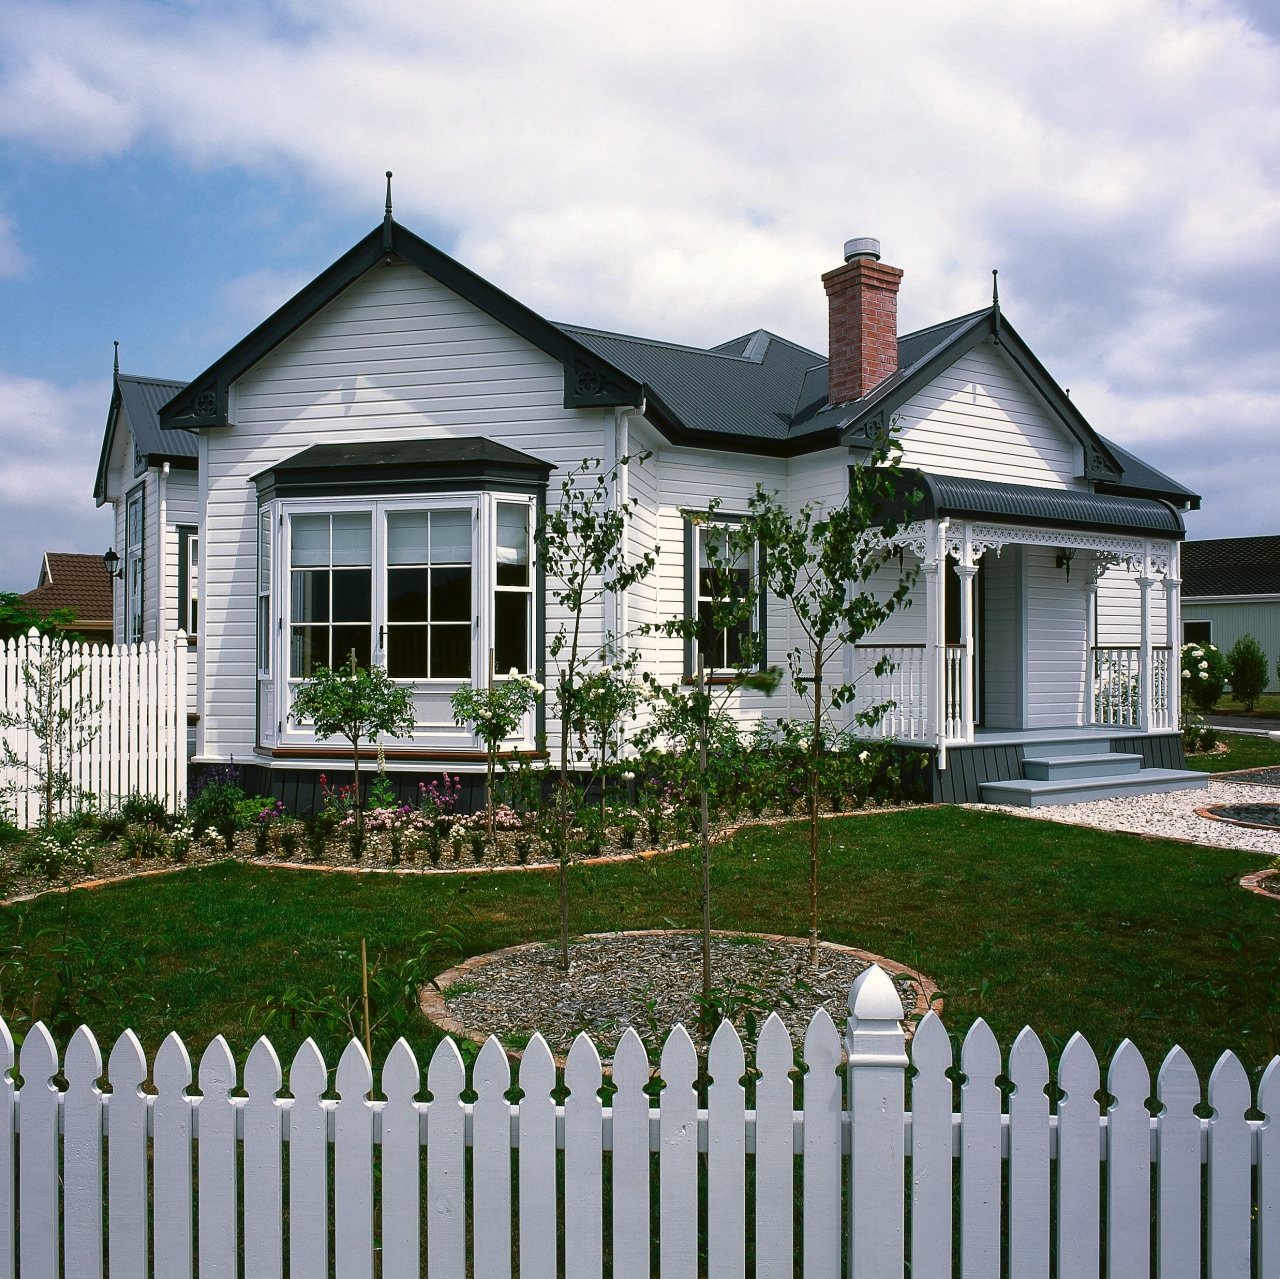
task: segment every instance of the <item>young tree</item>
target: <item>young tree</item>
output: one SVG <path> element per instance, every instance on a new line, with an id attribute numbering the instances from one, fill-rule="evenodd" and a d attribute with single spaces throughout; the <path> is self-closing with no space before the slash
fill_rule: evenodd
<path id="1" fill-rule="evenodd" d="M 700 609 L 697 617 L 667 619 L 645 628 L 696 646 L 695 680 L 663 685 L 647 671 L 644 677 L 652 710 L 650 722 L 636 737 L 642 748 L 663 744 L 678 768 L 695 758 L 699 806 L 702 990 L 704 1016 L 709 1012 L 712 992 L 711 941 L 711 858 L 712 836 L 711 797 L 729 782 L 724 772 L 732 768 L 737 732 L 730 710 L 740 690 L 749 689 L 772 695 L 781 680 L 782 670 L 763 666 L 767 659 L 759 628 L 760 578 L 749 566 L 756 550 L 749 529 L 714 524 L 717 501 L 699 521 L 707 528 L 702 538 L 708 564 L 700 573 Z M 731 667 L 707 666 L 708 654 L 713 662 L 722 655 L 734 659 Z"/>
<path id="2" fill-rule="evenodd" d="M 19 793 L 37 793 L 40 797 L 42 824 L 51 827 L 64 800 L 77 797 L 70 764 L 77 753 L 87 748 L 97 735 L 98 725 L 91 722 L 102 705 L 78 690 L 77 683 L 85 667 L 71 664 L 69 644 L 61 640 L 40 636 L 33 627 L 28 635 L 29 655 L 22 660 L 22 703 L 17 711 L 0 711 L 0 728 L 26 730 L 35 740 L 39 751 L 34 762 L 19 755 L 9 740 L 3 740 L 3 765 L 11 774 L 2 791 L 15 804 Z"/>
<path id="3" fill-rule="evenodd" d="M 825 512 L 807 504 L 793 515 L 772 495 L 757 489 L 747 527 L 757 542 L 767 591 L 790 606 L 800 640 L 786 655 L 796 695 L 809 706 L 807 782 L 810 829 L 810 963 L 816 967 L 818 938 L 819 803 L 828 717 L 855 699 L 858 681 L 828 683 L 831 662 L 842 659 L 843 646 L 859 643 L 908 602 L 918 569 L 903 567 L 890 540 L 922 495 L 910 488 L 900 467 L 901 447 L 890 432 L 849 468 L 848 494 L 841 505 Z M 873 706 L 854 714 L 855 724 L 869 729 L 879 721 L 887 706 Z M 886 656 L 873 671 L 881 677 L 893 667 Z"/>
<path id="4" fill-rule="evenodd" d="M 320 665 L 312 677 L 300 684 L 289 712 L 290 719 L 299 725 L 311 720 L 316 736 L 322 740 L 338 735 L 345 737 L 352 746 L 357 847 L 363 847 L 364 827 L 360 788 L 359 751 L 361 741 L 376 742 L 380 735 L 403 737 L 412 734 L 415 721 L 411 690 L 390 679 L 381 667 L 359 667 L 353 653 L 347 668 L 338 671 Z"/>
<path id="5" fill-rule="evenodd" d="M 598 783 L 600 820 L 602 834 L 606 823 L 609 774 L 621 752 L 623 727 L 635 714 L 639 704 L 641 687 L 634 674 L 641 654 L 634 651 L 623 654 L 612 653 L 606 648 L 602 665 L 582 678 L 577 689 L 577 718 L 572 728 L 579 742 L 579 758 L 590 761 Z"/>
<path id="6" fill-rule="evenodd" d="M 1268 661 L 1265 652 L 1255 637 L 1247 633 L 1239 638 L 1227 654 L 1227 675 L 1234 699 L 1244 704 L 1247 711 L 1252 712 L 1258 700 L 1264 692 L 1269 679 Z"/>
<path id="7" fill-rule="evenodd" d="M 494 780 L 497 754 L 502 742 L 511 736 L 543 691 L 541 684 L 511 667 L 507 677 L 499 681 L 495 680 L 492 666 L 493 654 L 491 649 L 488 687 L 482 689 L 469 685 L 459 689 L 449 698 L 455 721 L 460 726 L 471 724 L 476 736 L 485 742 L 487 761 L 487 828 L 489 839 L 493 841 Z"/>
<path id="8" fill-rule="evenodd" d="M 625 533 L 636 499 L 615 500 L 619 478 L 631 462 L 643 462 L 650 454 L 621 457 L 613 470 L 605 474 L 599 459 L 588 458 L 568 472 L 562 482 L 558 503 L 540 519 L 535 534 L 535 542 L 551 599 L 570 620 L 561 623 L 548 648 L 557 669 L 556 701 L 561 730 L 557 797 L 561 968 L 568 970 L 568 895 L 567 878 L 571 829 L 575 815 L 572 793 L 571 758 L 572 726 L 580 719 L 579 686 L 584 667 L 601 657 L 613 640 L 603 625 L 598 632 L 584 634 L 584 618 L 609 595 L 623 593 L 653 571 L 657 554 L 656 547 L 633 559 L 628 556 Z"/>

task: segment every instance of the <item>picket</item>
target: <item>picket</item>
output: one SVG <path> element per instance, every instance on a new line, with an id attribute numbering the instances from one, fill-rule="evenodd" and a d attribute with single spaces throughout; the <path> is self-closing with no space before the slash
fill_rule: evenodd
<path id="1" fill-rule="evenodd" d="M 5 783 L 13 785 L 17 823 L 30 828 L 41 821 L 43 799 L 38 784 L 41 744 L 27 726 L 40 669 L 55 670 L 57 707 L 84 729 L 74 757 L 64 759 L 58 743 L 53 765 L 71 784 L 57 803 L 58 813 L 68 813 L 88 794 L 101 810 L 116 806 L 134 790 L 161 798 L 173 812 L 186 801 L 186 698 L 188 647 L 184 632 L 162 643 L 110 647 L 50 641 L 33 630 L 26 636 L 6 641 L 0 649 L 0 711 L 13 718 L 13 726 L 0 730 L 0 737 L 13 751 L 18 764 L 2 769 Z"/>
<path id="2" fill-rule="evenodd" d="M 960 1177 L 961 1279 L 998 1279 L 1000 1266 L 1001 1110 L 1001 1094 L 995 1081 L 1001 1070 L 1000 1050 L 994 1035 L 984 1019 L 977 1019 L 966 1036 L 961 1050 L 961 1069 L 966 1078 L 961 1090 L 962 1139 Z"/>
<path id="3" fill-rule="evenodd" d="M 1150 1115 L 1145 1104 L 1150 1094 L 1150 1073 L 1139 1051 L 1131 1041 L 1125 1038 L 1111 1061 L 1107 1078 L 1107 1091 L 1115 1098 L 1107 1113 L 1107 1275 L 1148 1275 L 1150 1271 L 1151 1135 Z"/>
<path id="4" fill-rule="evenodd" d="M 427 1084 L 432 1097 L 427 1110 L 427 1271 L 437 1279 L 464 1279 L 466 1272 L 465 1239 L 465 1120 L 461 1095 L 465 1087 L 465 1071 L 461 1056 L 453 1039 L 446 1038 L 437 1047 L 429 1064 Z"/>
<path id="5" fill-rule="evenodd" d="M 725 1019 L 717 1029 L 708 1050 L 707 1071 L 709 1076 L 707 1118 L 708 1279 L 737 1279 L 745 1273 L 746 1183 L 745 1117 L 746 1096 L 742 1081 L 746 1071 L 745 1056 L 741 1040 L 732 1023 Z"/>
<path id="6" fill-rule="evenodd" d="M 416 1279 L 420 1273 L 421 1115 L 415 1098 L 421 1085 L 418 1061 L 408 1043 L 401 1037 L 388 1053 L 381 1075 L 383 1093 L 387 1100 L 382 1111 L 382 1272 L 384 1279 Z M 441 1194 L 445 1178 L 441 1174 L 431 1188 L 431 1206 L 442 1200 L 447 1211 L 448 1200 Z M 438 1097 L 440 1114 L 436 1119 L 437 1129 L 446 1107 L 445 1100 Z M 458 1175 L 461 1176 L 461 1150 L 458 1154 Z M 430 1151 L 439 1132 L 433 1131 Z M 465 1224 L 461 1209 L 458 1214 L 460 1223 Z M 461 1205 L 462 1194 L 455 1195 Z"/>
<path id="7" fill-rule="evenodd" d="M 512 1271 L 511 1240 L 511 1191 L 512 1179 L 511 1134 L 511 1106 L 506 1096 L 511 1086 L 511 1073 L 507 1056 L 499 1040 L 491 1035 L 479 1051 L 473 1074 L 473 1086 L 478 1096 L 472 1107 L 473 1149 L 471 1202 L 486 1204 L 484 1223 L 473 1234 L 473 1266 L 476 1279 L 510 1279 Z"/>
<path id="8" fill-rule="evenodd" d="M 659 1158 L 659 1238 L 661 1279 L 697 1279 L 698 1207 L 697 1180 L 698 1130 L 696 1083 L 699 1062 L 691 1039 L 683 1025 L 677 1024 L 669 1033 L 663 1047 L 659 1068 L 664 1085 L 659 1104 L 660 1151 Z"/>
<path id="9" fill-rule="evenodd" d="M 360 1043 L 349 1044 L 336 1069 L 337 1102 L 326 1100 L 327 1066 L 313 1042 L 303 1044 L 289 1070 L 290 1099 L 280 1099 L 281 1065 L 265 1038 L 250 1053 L 239 1098 L 233 1056 L 220 1036 L 201 1055 L 198 1096 L 191 1095 L 192 1062 L 176 1034 L 165 1038 L 151 1069 L 131 1031 L 116 1040 L 108 1065 L 110 1092 L 99 1092 L 102 1057 L 87 1027 L 74 1034 L 62 1066 L 47 1028 L 31 1026 L 20 1053 L 21 1090 L 14 1090 L 12 1037 L 0 1030 L 0 1212 L 13 1252 L 0 1251 L 0 1276 L 120 1279 L 221 1274 L 256 1279 L 310 1275 L 512 1279 L 512 1193 L 519 1184 L 521 1276 L 601 1279 L 605 1270 L 604 1179 L 613 1176 L 612 1273 L 618 1279 L 650 1275 L 650 1179 L 656 1190 L 660 1274 L 723 1279 L 749 1272 L 747 1190 L 755 1181 L 755 1273 L 760 1279 L 906 1273 L 905 1210 L 912 1210 L 911 1275 L 929 1279 L 951 1273 L 953 1161 L 960 1157 L 960 1273 L 1048 1279 L 1052 1218 L 1058 1279 L 1149 1273 L 1153 1221 L 1157 1275 L 1200 1275 L 1201 1190 L 1204 1186 L 1208 1279 L 1278 1274 L 1280 1057 L 1265 1069 L 1255 1098 L 1240 1060 L 1224 1053 L 1208 1079 L 1208 1120 L 1196 1115 L 1202 1088 L 1184 1052 L 1170 1052 L 1155 1082 L 1160 1111 L 1153 1124 L 1147 1109 L 1151 1075 L 1134 1044 L 1123 1042 L 1106 1071 L 1107 1111 L 1099 1113 L 1099 1064 L 1088 1042 L 1074 1035 L 1057 1065 L 1057 1116 L 1049 1116 L 1049 1062 L 1039 1038 L 1025 1028 L 1010 1049 L 1006 1081 L 995 1036 L 979 1021 L 964 1039 L 959 1115 L 952 1113 L 951 1044 L 938 1016 L 923 1018 L 913 1043 L 912 1113 L 905 1111 L 906 1060 L 899 996 L 886 974 L 870 968 L 854 987 L 844 1042 L 824 1010 L 813 1015 L 798 1059 L 781 1019 L 769 1017 L 757 1042 L 752 1085 L 739 1033 L 726 1022 L 713 1036 L 703 1077 L 691 1037 L 676 1026 L 662 1049 L 660 1099 L 650 1101 L 648 1055 L 634 1030 L 624 1033 L 613 1061 L 613 1104 L 601 1104 L 602 1067 L 595 1043 L 580 1034 L 565 1065 L 565 1104 L 557 1108 L 556 1065 L 542 1036 L 532 1039 L 520 1065 L 521 1103 L 509 1104 L 510 1063 L 496 1038 L 483 1045 L 472 1075 L 473 1105 L 459 1048 L 448 1038 L 436 1048 L 424 1079 L 410 1046 L 399 1040 L 381 1064 L 382 1101 L 373 1098 L 373 1069 Z M 793 1239 L 799 1159 L 804 1239 Z M 283 1211 L 283 1144 L 289 1143 L 289 1209 Z M 793 1070 L 803 1071 L 803 1111 L 794 1110 Z M 848 1220 L 841 1221 L 842 1177 L 848 1172 Z M 844 1105 L 837 1070 L 846 1061 Z"/>
<path id="10" fill-rule="evenodd" d="M 793 1125 L 794 1087 L 790 1074 L 794 1064 L 792 1041 L 780 1016 L 771 1012 L 759 1034 L 755 1064 L 760 1074 L 756 1084 L 756 1191 L 755 1200 L 757 1279 L 790 1279 L 793 1273 L 794 1195 L 794 1148 Z"/>
<path id="11" fill-rule="evenodd" d="M 565 1084 L 569 1094 L 564 1104 L 564 1273 L 567 1279 L 600 1279 L 603 1265 L 602 1132 L 602 1105 L 598 1094 L 602 1083 L 601 1063 L 596 1048 L 586 1033 L 579 1033 L 572 1045 L 565 1065 Z"/>
<path id="12" fill-rule="evenodd" d="M 98 1044 L 87 1026 L 80 1026 L 73 1035 L 66 1052 L 64 1072 L 69 1082 L 64 1101 L 63 1173 L 64 1193 L 64 1268 L 67 1279 L 101 1279 L 103 1271 L 102 1095 L 96 1084 L 102 1073 L 102 1059 Z"/>
<path id="13" fill-rule="evenodd" d="M 328 1074 L 322 1055 L 313 1040 L 308 1038 L 299 1048 L 292 1061 L 289 1076 L 289 1088 L 294 1100 L 289 1115 L 289 1271 L 291 1275 L 329 1275 L 328 1112 L 322 1098 L 328 1083 Z"/>
<path id="14" fill-rule="evenodd" d="M 650 1272 L 650 1177 L 649 1102 L 644 1090 L 649 1081 L 650 1069 L 645 1046 L 634 1029 L 629 1027 L 620 1038 L 614 1057 L 612 1077 L 616 1090 L 612 1100 L 612 1237 L 614 1279 L 648 1279 Z"/>
<path id="15" fill-rule="evenodd" d="M 939 1016 L 931 1010 L 920 1020 L 911 1044 L 911 1059 L 917 1073 L 911 1083 L 912 1130 L 910 1195 L 911 1207 L 911 1272 L 914 1279 L 950 1279 L 952 1272 L 953 1207 L 953 1083 L 946 1073 L 954 1064 L 950 1038 Z"/>
<path id="16" fill-rule="evenodd" d="M 282 1212 L 283 1204 L 282 1165 L 283 1111 L 277 1097 L 283 1083 L 280 1062 L 271 1042 L 260 1037 L 250 1051 L 244 1070 L 244 1085 L 247 1096 L 244 1106 L 244 1279 L 281 1279 L 283 1272 L 283 1251 Z"/>
<path id="17" fill-rule="evenodd" d="M 1236 1055 L 1224 1051 L 1208 1080 L 1208 1102 L 1214 1113 L 1209 1123 L 1207 1162 L 1207 1260 L 1210 1279 L 1250 1279 L 1250 1237 L 1252 1160 L 1251 1156 L 1252 1136 L 1245 1116 L 1252 1101 L 1248 1077 Z"/>
<path id="18" fill-rule="evenodd" d="M 1165 1058 L 1157 1077 L 1156 1096 L 1162 1106 L 1157 1128 L 1156 1226 L 1157 1273 L 1160 1279 L 1200 1279 L 1201 1185 L 1200 1121 L 1194 1110 L 1201 1098 L 1199 1079 L 1189 1058 L 1180 1047 L 1174 1047 Z"/>

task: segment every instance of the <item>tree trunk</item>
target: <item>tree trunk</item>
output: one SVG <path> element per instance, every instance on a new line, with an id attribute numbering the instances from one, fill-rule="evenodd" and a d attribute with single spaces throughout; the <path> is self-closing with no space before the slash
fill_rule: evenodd
<path id="1" fill-rule="evenodd" d="M 707 707 L 705 703 L 705 672 L 703 655 L 699 651 L 697 669 L 698 695 L 703 708 L 699 726 L 699 750 L 702 905 L 702 992 L 704 1001 L 709 1000 L 712 984 L 711 945 L 711 893 L 710 870 L 709 803 L 707 778 L 708 754 Z M 707 1007 L 704 1002 L 704 1014 Z"/>
<path id="2" fill-rule="evenodd" d="M 353 800 L 356 822 L 355 821 L 356 835 L 359 848 L 363 853 L 364 831 L 359 763 L 359 745 L 360 735 L 358 731 L 353 731 L 352 737 L 353 751 L 353 773 L 354 779 Z"/>
<path id="3" fill-rule="evenodd" d="M 487 783 L 486 792 L 487 814 L 487 830 L 490 846 L 494 840 L 494 807 L 493 803 L 494 789 L 495 761 L 498 742 L 491 737 L 487 742 Z M 491 646 L 489 650 L 488 670 L 489 714 L 493 715 L 494 665 L 494 650 Z M 490 722 L 491 727 L 493 722 L 491 717 Z"/>
<path id="4" fill-rule="evenodd" d="M 810 967 L 816 970 L 818 963 L 818 937 L 819 805 L 821 736 L 821 700 L 823 656 L 820 644 L 815 652 L 813 685 L 814 705 L 813 735 L 811 745 L 809 811 L 810 823 L 810 873 L 809 892 L 810 900 L 809 959 Z"/>

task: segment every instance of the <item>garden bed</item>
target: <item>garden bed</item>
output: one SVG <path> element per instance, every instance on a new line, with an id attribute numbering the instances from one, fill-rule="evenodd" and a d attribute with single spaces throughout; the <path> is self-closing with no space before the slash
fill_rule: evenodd
<path id="1" fill-rule="evenodd" d="M 542 1033 L 554 1054 L 563 1060 L 578 1032 L 586 1031 L 601 1048 L 614 1044 L 628 1027 L 637 1031 L 656 1063 L 666 1029 L 678 1023 L 686 1026 L 701 1052 L 709 1040 L 701 1028 L 701 935 L 694 931 L 648 930 L 585 936 L 570 943 L 570 971 L 561 970 L 558 944 L 530 943 L 474 957 L 440 975 L 422 997 L 423 1011 L 440 1030 L 480 1043 L 493 1033 L 509 1048 L 523 1048 L 536 1029 Z M 716 931 L 711 944 L 715 1004 L 752 1042 L 769 1011 L 777 1011 L 797 1047 L 813 1014 L 822 1005 L 840 1027 L 848 1014 L 847 997 L 855 979 L 874 961 L 891 974 L 911 1023 L 933 1006 L 942 1010 L 937 984 L 902 964 L 846 946 L 821 941 L 817 971 L 809 968 L 807 940 L 770 934 Z"/>

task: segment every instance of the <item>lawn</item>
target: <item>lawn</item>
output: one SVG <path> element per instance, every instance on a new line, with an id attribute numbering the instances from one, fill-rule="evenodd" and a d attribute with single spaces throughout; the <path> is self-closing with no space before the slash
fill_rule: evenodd
<path id="1" fill-rule="evenodd" d="M 1262 985 L 1280 962 L 1280 905 L 1230 885 L 1242 873 L 1266 864 L 1256 856 L 953 807 L 833 820 L 825 825 L 823 911 L 825 936 L 918 966 L 939 982 L 947 997 L 946 1021 L 957 1029 L 984 1015 L 1006 1046 L 1026 1022 L 1057 1047 L 1077 1028 L 1106 1056 L 1125 1035 L 1134 1039 L 1154 1064 L 1177 1041 L 1205 1072 L 1228 1046 L 1246 1054 L 1254 1067 L 1266 1053 L 1255 1024 Z M 461 926 L 467 954 L 556 934 L 556 877 L 548 873 L 446 876 L 347 876 L 224 863 L 4 909 L 0 923 L 10 960 L 64 955 L 104 1043 L 131 1024 L 152 1053 L 165 1032 L 176 1028 L 195 1055 L 220 1031 L 242 1057 L 261 1028 L 264 1001 L 297 981 L 318 988 L 356 970 L 338 951 L 358 951 L 360 938 L 398 960 L 409 955 L 415 935 L 450 918 Z M 800 934 L 805 930 L 806 835 L 798 824 L 748 829 L 716 853 L 716 927 Z M 574 869 L 571 884 L 572 922 L 576 932 L 697 924 L 692 865 L 673 855 L 644 862 Z M 25 1015 L 31 996 L 12 969 L 4 986 L 5 1005 Z M 132 976 L 111 965 L 146 948 L 146 969 Z M 271 1034 L 287 1063 L 298 1034 L 278 1025 Z M 421 1054 L 434 1040 L 424 1021 L 410 1035 Z"/>
<path id="2" fill-rule="evenodd" d="M 1236 701 L 1231 695 L 1225 695 L 1219 700 L 1214 709 L 1216 713 L 1234 716 L 1252 716 L 1262 718 L 1280 718 L 1280 694 L 1270 693 L 1260 697 L 1252 711 L 1247 710 L 1243 703 Z"/>
<path id="3" fill-rule="evenodd" d="M 1186 761 L 1188 768 L 1215 773 L 1267 766 L 1280 766 L 1280 743 L 1260 735 L 1222 732 L 1218 735 L 1219 739 L 1228 745 L 1228 751 L 1220 754 L 1188 755 Z"/>

